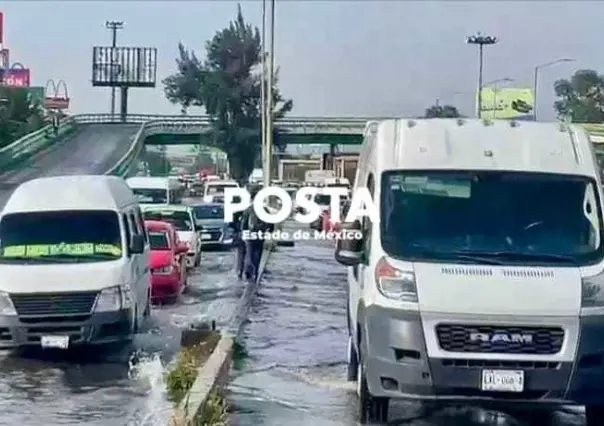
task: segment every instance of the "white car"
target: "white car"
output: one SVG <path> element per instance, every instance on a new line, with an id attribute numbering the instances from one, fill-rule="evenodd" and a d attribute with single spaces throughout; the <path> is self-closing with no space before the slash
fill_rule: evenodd
<path id="1" fill-rule="evenodd" d="M 235 181 L 229 180 L 215 180 L 213 181 L 206 182 L 204 190 L 203 199 L 203 203 L 209 203 L 224 202 L 224 194 L 225 188 L 239 188 L 239 184 Z"/>
<path id="2" fill-rule="evenodd" d="M 147 205 L 143 207 L 143 213 L 146 220 L 159 220 L 169 222 L 175 227 L 180 241 L 186 244 L 189 248 L 186 259 L 186 264 L 188 268 L 192 268 L 196 267 L 200 264 L 201 256 L 201 243 L 199 233 L 195 224 L 195 219 L 193 214 L 193 210 L 190 206 L 180 205 Z"/>

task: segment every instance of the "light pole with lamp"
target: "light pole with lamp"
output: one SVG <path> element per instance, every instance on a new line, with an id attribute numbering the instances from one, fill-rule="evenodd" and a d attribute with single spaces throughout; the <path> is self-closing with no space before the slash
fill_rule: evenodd
<path id="1" fill-rule="evenodd" d="M 115 68 L 117 64 L 114 63 L 115 59 L 115 49 L 117 46 L 117 31 L 123 29 L 124 25 L 124 21 L 105 21 L 105 27 L 112 32 L 112 45 L 110 69 L 111 81 L 113 85 L 117 72 Z M 115 113 L 116 87 L 114 85 L 111 89 L 111 115 L 113 120 Z"/>
<path id="2" fill-rule="evenodd" d="M 265 156 L 263 164 L 265 170 L 264 177 L 264 186 L 269 187 L 271 180 L 270 176 L 271 172 L 271 163 L 273 139 L 273 88 L 274 66 L 274 49 L 275 27 L 275 0 L 270 0 L 271 5 L 269 23 L 269 34 L 270 44 L 268 58 L 269 59 L 267 72 L 266 89 L 265 91 L 266 97 L 265 103 L 266 107 L 266 123 Z"/>
<path id="3" fill-rule="evenodd" d="M 478 85 L 478 94 L 477 117 L 481 119 L 482 103 L 482 93 L 481 93 L 483 85 L 482 81 L 483 79 L 483 54 L 484 46 L 492 45 L 496 44 L 499 40 L 497 37 L 482 35 L 479 31 L 476 35 L 470 36 L 466 38 L 466 44 L 479 45 L 479 62 Z"/>
<path id="4" fill-rule="evenodd" d="M 537 121 L 537 103 L 538 105 L 537 98 L 538 82 L 539 74 L 540 70 L 560 63 L 569 62 L 573 62 L 576 60 L 569 58 L 561 58 L 556 60 L 538 65 L 534 67 L 534 71 L 533 94 L 533 100 L 534 104 L 533 109 L 533 113 L 534 121 Z"/>

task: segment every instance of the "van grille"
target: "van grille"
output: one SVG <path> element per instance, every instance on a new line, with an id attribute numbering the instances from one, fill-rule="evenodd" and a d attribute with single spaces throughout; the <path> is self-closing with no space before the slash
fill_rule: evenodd
<path id="1" fill-rule="evenodd" d="M 72 293 L 47 293 L 25 294 L 11 294 L 10 296 L 18 315 L 23 316 L 65 315 L 90 314 L 94 306 L 98 292 L 74 292 Z"/>
<path id="2" fill-rule="evenodd" d="M 564 331 L 558 327 L 501 326 L 481 325 L 470 325 L 440 324 L 435 328 L 440 348 L 447 352 L 478 353 L 521 354 L 550 355 L 560 352 L 564 338 Z M 533 336 L 531 342 L 520 341 L 492 340 L 487 339 L 476 341 L 470 340 L 473 333 L 478 333 L 485 337 L 490 337 L 496 335 L 502 336 L 527 335 Z"/>

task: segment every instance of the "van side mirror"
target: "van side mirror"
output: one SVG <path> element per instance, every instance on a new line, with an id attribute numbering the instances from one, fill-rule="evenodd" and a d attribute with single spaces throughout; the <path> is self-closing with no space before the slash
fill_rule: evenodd
<path id="1" fill-rule="evenodd" d="M 335 257 L 336 261 L 345 266 L 355 266 L 361 262 L 363 251 L 363 239 L 338 239 L 336 244 Z M 340 223 L 340 230 L 346 233 L 361 233 L 361 224 L 357 221 L 350 223 Z"/>
<path id="2" fill-rule="evenodd" d="M 132 236 L 130 245 L 129 249 L 130 253 L 135 254 L 141 254 L 144 252 L 145 244 L 145 240 L 143 235 L 135 235 L 133 236 Z"/>

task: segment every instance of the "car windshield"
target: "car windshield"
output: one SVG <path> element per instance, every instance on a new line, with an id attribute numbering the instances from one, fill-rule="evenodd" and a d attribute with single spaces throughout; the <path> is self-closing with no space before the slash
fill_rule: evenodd
<path id="1" fill-rule="evenodd" d="M 151 204 L 165 204 L 168 202 L 167 197 L 168 191 L 164 189 L 154 189 L 134 188 L 132 190 L 135 195 L 140 203 Z"/>
<path id="2" fill-rule="evenodd" d="M 396 172 L 383 173 L 381 192 L 381 237 L 383 249 L 391 256 L 398 258 L 432 261 L 454 260 L 454 257 L 467 254 L 494 257 L 503 264 L 554 264 L 561 263 L 587 265 L 603 258 L 602 237 L 602 215 L 595 181 L 585 177 L 539 173 L 482 171 L 444 172 Z"/>
<path id="3" fill-rule="evenodd" d="M 122 255 L 122 242 L 119 218 L 116 212 L 110 211 L 57 211 L 5 214 L 0 221 L 0 261 L 4 262 L 24 259 L 32 261 L 39 260 L 64 263 L 68 262 L 103 261 L 119 259 Z"/>
<path id="4" fill-rule="evenodd" d="M 314 198 L 314 202 L 317 204 L 321 206 L 329 206 L 331 201 L 331 197 L 329 195 L 323 194 L 316 194 Z"/>
<path id="5" fill-rule="evenodd" d="M 168 236 L 166 232 L 149 232 L 149 241 L 151 250 L 170 250 L 170 246 Z"/>
<path id="6" fill-rule="evenodd" d="M 225 188 L 235 188 L 238 186 L 234 185 L 230 185 L 226 184 L 228 185 L 209 185 L 207 189 L 207 195 L 223 194 L 225 190 Z"/>
<path id="7" fill-rule="evenodd" d="M 196 219 L 204 220 L 205 219 L 224 219 L 224 209 L 222 205 L 202 205 L 194 207 L 194 215 Z"/>
<path id="8" fill-rule="evenodd" d="M 143 213 L 145 220 L 154 220 L 163 221 L 172 224 L 177 231 L 193 231 L 193 224 L 189 213 L 185 211 L 154 210 L 152 211 L 147 211 Z"/>

